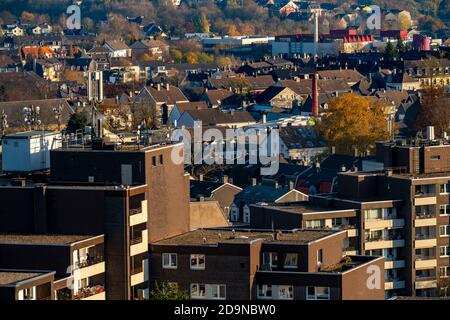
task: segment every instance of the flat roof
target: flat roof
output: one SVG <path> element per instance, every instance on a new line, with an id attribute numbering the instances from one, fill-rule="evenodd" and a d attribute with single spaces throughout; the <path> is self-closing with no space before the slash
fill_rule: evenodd
<path id="1" fill-rule="evenodd" d="M 330 230 L 296 230 L 277 232 L 279 231 L 255 230 L 250 230 L 210 229 L 199 229 L 159 241 L 154 244 L 173 245 L 212 245 L 220 243 L 248 243 L 254 240 L 261 239 L 267 242 L 280 243 L 301 244 L 305 244 L 336 233 L 336 231 Z"/>
<path id="2" fill-rule="evenodd" d="M 42 275 L 42 273 L 30 272 L 25 272 L 5 271 L 0 271 L 0 285 L 11 285 L 24 280 L 33 278 Z"/>
<path id="3" fill-rule="evenodd" d="M 92 235 L 55 235 L 45 234 L 41 235 L 35 234 L 0 234 L 0 244 L 36 244 L 43 245 L 47 244 L 52 245 L 66 245 L 91 238 L 96 237 Z"/>
<path id="4" fill-rule="evenodd" d="M 39 137 L 43 135 L 46 136 L 57 135 L 60 133 L 55 131 L 36 130 L 32 130 L 32 131 L 21 132 L 9 134 L 4 137 L 4 139 L 26 139 L 34 137 Z"/>
<path id="5" fill-rule="evenodd" d="M 291 205 L 287 204 L 273 205 L 261 205 L 261 207 L 272 209 L 285 211 L 296 214 L 319 213 L 323 213 L 341 211 L 355 211 L 355 209 L 344 209 L 340 208 L 322 207 L 310 204 L 307 202 L 302 203 L 294 203 Z"/>

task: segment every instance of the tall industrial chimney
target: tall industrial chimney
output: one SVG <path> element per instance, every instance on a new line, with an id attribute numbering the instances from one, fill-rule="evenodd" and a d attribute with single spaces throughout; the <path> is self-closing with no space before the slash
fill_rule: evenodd
<path id="1" fill-rule="evenodd" d="M 315 58 L 318 54 L 318 50 L 319 34 L 319 25 L 318 18 L 319 14 L 316 12 L 318 11 L 314 11 L 314 49 L 314 56 Z"/>
<path id="2" fill-rule="evenodd" d="M 314 117 L 318 117 L 319 110 L 318 93 L 318 75 L 315 70 L 312 79 L 312 116 Z"/>

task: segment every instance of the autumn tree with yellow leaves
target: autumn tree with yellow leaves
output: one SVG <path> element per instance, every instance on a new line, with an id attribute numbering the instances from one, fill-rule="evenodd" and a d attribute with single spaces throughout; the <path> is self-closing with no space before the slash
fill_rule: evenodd
<path id="1" fill-rule="evenodd" d="M 328 146 L 335 147 L 337 153 L 353 155 L 355 148 L 360 156 L 368 150 L 373 151 L 377 141 L 388 139 L 388 126 L 385 111 L 386 105 L 382 102 L 353 94 L 346 94 L 348 95 L 338 97 L 330 101 L 328 108 L 318 124 L 318 128 L 325 140 Z"/>

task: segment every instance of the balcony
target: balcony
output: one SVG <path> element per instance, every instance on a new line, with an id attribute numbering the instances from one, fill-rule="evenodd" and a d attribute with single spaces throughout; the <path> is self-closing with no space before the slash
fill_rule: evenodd
<path id="1" fill-rule="evenodd" d="M 435 238 L 431 238 L 435 236 L 429 235 L 416 235 L 416 239 L 414 242 L 414 248 L 418 249 L 425 248 L 431 248 L 436 246 L 437 242 Z"/>
<path id="2" fill-rule="evenodd" d="M 96 286 L 82 288 L 79 291 L 75 296 L 74 294 L 74 300 L 105 300 L 105 293 L 104 286 L 102 285 L 94 285 Z"/>
<path id="3" fill-rule="evenodd" d="M 404 289 L 405 287 L 405 281 L 403 281 L 396 279 L 390 279 L 385 282 L 385 290 L 391 290 L 400 289 Z"/>
<path id="4" fill-rule="evenodd" d="M 430 215 L 422 216 L 417 216 L 416 214 L 416 218 L 414 221 L 414 227 L 420 227 L 435 226 L 437 222 L 436 218 Z"/>
<path id="5" fill-rule="evenodd" d="M 399 228 L 404 226 L 405 224 L 404 219 L 377 219 L 375 220 L 366 220 L 365 224 L 365 228 L 368 229 L 375 229 L 394 228 Z"/>
<path id="6" fill-rule="evenodd" d="M 357 237 L 359 234 L 358 230 L 356 228 L 355 230 L 353 226 L 352 225 L 352 229 L 347 229 L 347 237 Z"/>
<path id="7" fill-rule="evenodd" d="M 131 286 L 134 286 L 143 282 L 148 281 L 148 259 L 145 259 L 142 261 L 142 265 L 135 267 L 136 268 L 131 271 Z"/>
<path id="8" fill-rule="evenodd" d="M 135 239 L 130 240 L 130 256 L 134 256 L 148 251 L 148 234 L 147 229 L 146 229 L 142 231 L 142 233 L 141 237 L 133 238 Z"/>
<path id="9" fill-rule="evenodd" d="M 79 279 L 87 278 L 95 275 L 100 274 L 105 272 L 105 264 L 103 256 L 98 256 L 96 257 L 90 257 L 87 259 L 81 262 L 77 262 L 75 265 L 74 276 L 78 278 Z"/>
<path id="10" fill-rule="evenodd" d="M 385 263 L 385 269 L 391 269 L 404 268 L 405 266 L 405 260 L 386 260 Z"/>
<path id="11" fill-rule="evenodd" d="M 415 284 L 415 289 L 424 289 L 437 288 L 437 280 L 422 280 L 418 281 L 417 278 Z"/>
<path id="12" fill-rule="evenodd" d="M 365 240 L 365 250 L 383 249 L 388 248 L 390 248 L 405 247 L 405 242 L 403 238 L 402 240 L 400 235 L 386 235 L 388 236 L 372 237 L 366 237 Z"/>
<path id="13" fill-rule="evenodd" d="M 135 209 L 130 209 L 129 212 L 129 222 L 130 226 L 132 226 L 143 223 L 147 222 L 148 217 L 147 210 L 147 200 L 143 200 L 141 203 L 141 208 Z"/>
<path id="14" fill-rule="evenodd" d="M 416 256 L 415 267 L 415 269 L 427 269 L 432 268 L 437 266 L 437 260 L 434 258 L 436 257 L 427 257 L 430 259 L 421 259 Z"/>
<path id="15" fill-rule="evenodd" d="M 426 194 L 424 194 L 420 196 L 415 198 L 414 201 L 414 206 L 431 205 L 436 205 L 437 201 L 436 196 L 430 196 Z"/>

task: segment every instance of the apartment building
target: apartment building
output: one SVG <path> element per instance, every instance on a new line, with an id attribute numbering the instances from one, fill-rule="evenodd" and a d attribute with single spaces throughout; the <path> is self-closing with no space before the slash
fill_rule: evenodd
<path id="1" fill-rule="evenodd" d="M 54 272 L 42 272 L 23 270 L 4 270 L 0 269 L 0 300 L 54 300 L 54 294 L 53 283 L 54 277 Z"/>
<path id="2" fill-rule="evenodd" d="M 358 256 L 348 256 L 343 253 L 343 246 L 346 235 L 346 231 L 318 230 L 301 230 L 279 231 L 215 229 L 199 229 L 153 243 L 150 247 L 150 286 L 165 281 L 175 283 L 183 290 L 187 291 L 191 299 L 230 300 L 244 299 L 279 300 L 325 300 L 384 299 L 384 259 L 380 257 Z"/>
<path id="3" fill-rule="evenodd" d="M 385 286 L 387 298 L 398 295 L 415 296 L 437 296 L 448 295 L 448 283 L 450 256 L 449 236 L 450 232 L 450 145 L 447 141 L 434 139 L 425 140 L 386 142 L 377 144 L 377 161 L 384 163 L 384 170 L 376 172 L 350 172 L 338 174 L 337 192 L 330 194 L 318 194 L 309 197 L 309 202 L 262 206 L 252 206 L 250 218 L 252 227 L 297 228 L 301 227 L 308 228 L 346 229 L 348 238 L 345 249 L 347 253 L 385 257 Z"/>
<path id="4" fill-rule="evenodd" d="M 37 270 L 49 272 L 50 269 L 54 276 L 51 282 L 52 293 L 44 297 L 59 300 L 105 300 L 106 295 L 105 286 L 104 235 L 93 236 L 59 235 L 0 234 L 0 268 L 6 270 Z M 32 300 L 39 299 L 40 295 L 33 294 L 33 291 L 28 291 L 32 294 L 17 295 L 17 300 Z M 33 285 L 30 290 L 35 290 L 39 293 L 39 285 Z"/>
<path id="5" fill-rule="evenodd" d="M 0 180 L 0 217 L 2 221 L 0 232 L 6 236 L 29 234 L 37 237 L 45 235 L 54 236 L 49 241 L 57 239 L 56 235 L 63 236 L 83 235 L 104 237 L 103 251 L 104 281 L 83 281 L 70 290 L 64 290 L 65 269 L 56 272 L 55 291 L 62 290 L 72 298 L 78 297 L 78 288 L 86 289 L 95 284 L 98 293 L 104 292 L 105 299 L 144 299 L 148 297 L 148 247 L 150 242 L 189 231 L 189 177 L 185 175 L 183 165 L 171 162 L 172 150 L 177 154 L 182 153 L 182 145 L 157 145 L 144 147 L 135 145 L 125 145 L 119 150 L 114 146 L 95 141 L 91 146 L 84 146 L 80 148 L 63 148 L 50 151 L 50 173 L 31 173 L 21 178 L 2 176 Z M 17 257 L 17 264 L 12 262 L 4 267 L 10 269 L 27 269 L 42 268 L 32 264 L 32 260 L 20 260 L 23 255 L 32 254 L 24 252 Z M 67 251 L 57 258 L 63 260 L 64 267 L 78 264 L 73 252 Z M 59 262 L 50 259 L 46 270 L 59 270 Z M 50 255 L 50 245 L 39 248 L 43 255 Z M 82 260 L 85 252 L 77 259 Z M 34 246 L 29 246 L 34 250 L 39 250 Z M 5 257 L 13 254 L 6 252 Z M 0 235 L 0 246 L 3 245 Z M 86 272 L 81 268 L 82 275 Z"/>

